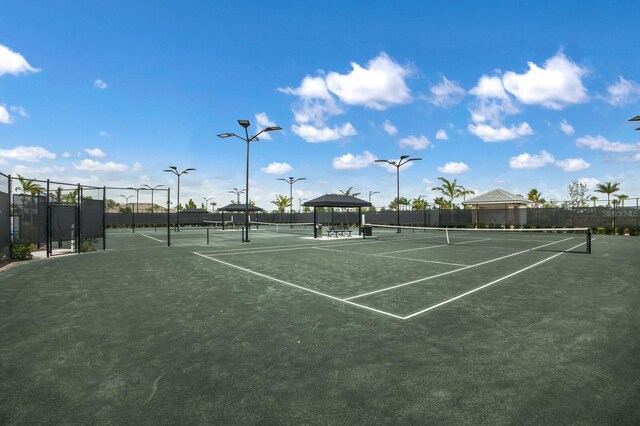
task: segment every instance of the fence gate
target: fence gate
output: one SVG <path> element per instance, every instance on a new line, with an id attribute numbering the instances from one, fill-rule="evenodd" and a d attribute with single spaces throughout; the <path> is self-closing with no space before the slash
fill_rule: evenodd
<path id="1" fill-rule="evenodd" d="M 65 252 L 78 252 L 79 248 L 79 209 L 77 203 L 50 203 L 48 207 L 48 221 L 47 252 L 48 256 L 54 255 L 54 250 L 61 250 Z"/>

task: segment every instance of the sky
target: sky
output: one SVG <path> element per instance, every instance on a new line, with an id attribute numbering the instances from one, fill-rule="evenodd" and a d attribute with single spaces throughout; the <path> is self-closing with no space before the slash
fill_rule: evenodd
<path id="1" fill-rule="evenodd" d="M 498 188 L 524 195 L 535 187 L 546 200 L 567 200 L 569 183 L 580 180 L 592 191 L 597 183 L 619 182 L 621 194 L 640 197 L 640 133 L 629 119 L 640 114 L 640 67 L 636 3 L 629 2 L 537 1 L 300 1 L 23 1 L 0 1 L 0 171 L 14 176 L 98 186 L 132 187 L 164 185 L 172 188 L 172 202 L 176 201 L 177 176 L 162 171 L 169 166 L 197 169 L 180 177 L 180 202 L 192 199 L 198 205 L 211 197 L 220 207 L 237 198 L 232 189 L 245 189 L 247 143 L 237 138 L 218 138 L 219 133 L 245 134 L 237 119 L 250 119 L 249 137 L 267 126 L 280 126 L 283 130 L 264 134 L 249 146 L 249 196 L 258 206 L 271 210 L 276 196 L 293 194 L 295 209 L 302 200 L 350 189 L 378 207 L 387 205 L 396 197 L 396 168 L 374 160 L 397 160 L 402 154 L 422 159 L 400 167 L 400 196 L 411 199 L 421 196 L 431 201 L 442 176 L 480 194 Z M 124 204 L 122 191 L 112 190 L 106 196 Z M 279 179 L 304 178 L 291 186 Z"/>

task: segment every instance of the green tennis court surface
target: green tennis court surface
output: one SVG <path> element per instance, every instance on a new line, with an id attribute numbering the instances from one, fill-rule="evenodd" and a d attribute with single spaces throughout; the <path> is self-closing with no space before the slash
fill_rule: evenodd
<path id="1" fill-rule="evenodd" d="M 592 254 L 585 254 L 585 236 L 577 232 L 506 236 L 458 234 L 447 242 L 434 235 L 391 235 L 375 229 L 372 238 L 326 238 L 317 240 L 266 227 L 250 231 L 250 243 L 241 243 L 240 230 L 209 229 L 192 228 L 170 233 L 171 247 L 167 247 L 167 230 L 109 231 L 107 251 L 16 264 L 0 271 L 0 422 L 4 424 L 39 423 L 388 424 L 457 423 L 469 424 L 560 423 L 631 424 L 640 420 L 640 336 L 639 239 L 631 237 L 595 236 Z"/>

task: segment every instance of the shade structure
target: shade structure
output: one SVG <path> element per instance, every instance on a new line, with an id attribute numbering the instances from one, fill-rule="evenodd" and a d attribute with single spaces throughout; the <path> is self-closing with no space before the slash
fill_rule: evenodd
<path id="1" fill-rule="evenodd" d="M 243 212 L 247 210 L 246 205 L 247 204 L 238 204 L 234 203 L 218 208 L 218 211 L 225 212 Z M 250 205 L 249 204 L 248 209 L 251 212 L 261 212 L 264 210 L 263 209 L 256 206 Z"/>
<path id="2" fill-rule="evenodd" d="M 372 205 L 370 202 L 351 196 L 340 194 L 327 194 L 315 199 L 307 201 L 303 205 L 306 207 L 314 207 L 314 238 L 318 238 L 317 215 L 316 208 L 321 207 L 357 208 L 358 208 L 358 223 L 359 235 L 362 227 L 362 220 L 361 207 L 369 207 Z"/>
<path id="3" fill-rule="evenodd" d="M 372 205 L 370 202 L 351 196 L 339 194 L 327 194 L 312 200 L 306 201 L 303 205 L 306 207 L 335 207 L 348 208 L 369 207 Z"/>

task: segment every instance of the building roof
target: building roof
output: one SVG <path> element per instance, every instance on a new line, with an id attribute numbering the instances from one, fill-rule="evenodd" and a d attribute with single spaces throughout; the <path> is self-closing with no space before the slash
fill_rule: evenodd
<path id="1" fill-rule="evenodd" d="M 247 210 L 246 208 L 246 204 L 239 204 L 233 203 L 228 205 L 218 208 L 218 211 L 229 212 L 243 212 Z M 263 211 L 263 209 L 256 206 L 250 205 L 249 204 L 248 209 L 251 212 L 259 212 Z"/>
<path id="2" fill-rule="evenodd" d="M 496 189 L 467 200 L 462 203 L 464 205 L 489 204 L 523 204 L 527 205 L 532 203 L 531 201 L 519 195 L 511 193 L 501 189 Z"/>
<path id="3" fill-rule="evenodd" d="M 364 207 L 370 207 L 371 203 L 355 197 L 339 194 L 327 194 L 312 200 L 308 201 L 303 204 L 306 207 L 341 207 L 345 208 Z"/>

